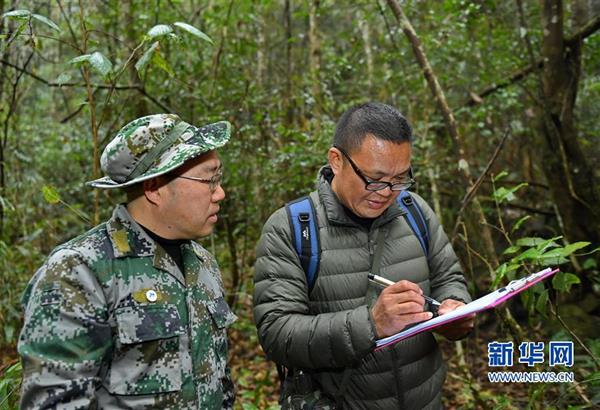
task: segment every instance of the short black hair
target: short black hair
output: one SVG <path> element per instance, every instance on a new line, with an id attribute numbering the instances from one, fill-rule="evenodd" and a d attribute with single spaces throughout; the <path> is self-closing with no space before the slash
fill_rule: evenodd
<path id="1" fill-rule="evenodd" d="M 350 154 L 360 147 L 366 136 L 370 134 L 379 139 L 389 141 L 396 143 L 408 142 L 412 142 L 412 128 L 404 116 L 395 108 L 389 105 L 377 102 L 369 102 L 353 106 L 343 113 L 337 124 L 333 140 L 333 146 L 340 148 Z"/>

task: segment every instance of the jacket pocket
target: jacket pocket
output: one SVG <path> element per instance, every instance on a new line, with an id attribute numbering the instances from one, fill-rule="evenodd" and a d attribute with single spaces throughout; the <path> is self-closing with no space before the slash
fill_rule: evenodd
<path id="1" fill-rule="evenodd" d="M 222 296 L 220 296 L 207 303 L 207 309 L 212 319 L 215 329 L 212 337 L 212 341 L 215 355 L 215 361 L 210 366 L 215 375 L 220 378 L 225 377 L 228 355 L 227 329 L 237 318 Z"/>
<path id="2" fill-rule="evenodd" d="M 223 329 L 228 327 L 237 320 L 237 317 L 230 308 L 229 306 L 222 296 L 216 298 L 212 301 L 207 304 L 207 307 L 214 322 L 214 323 L 218 329 Z"/>
<path id="3" fill-rule="evenodd" d="M 174 305 L 162 304 L 153 304 L 149 305 L 136 305 L 123 307 L 116 310 L 115 314 L 117 325 L 117 340 L 107 377 L 108 381 L 107 390 L 114 394 L 133 395 L 153 394 L 180 391 L 182 382 L 179 334 L 184 334 L 185 328 L 182 324 L 178 311 Z"/>

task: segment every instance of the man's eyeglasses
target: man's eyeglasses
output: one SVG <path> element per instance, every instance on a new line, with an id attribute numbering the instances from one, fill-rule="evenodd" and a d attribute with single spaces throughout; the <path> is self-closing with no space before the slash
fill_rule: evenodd
<path id="1" fill-rule="evenodd" d="M 215 191 L 221 184 L 223 176 L 223 169 L 219 169 L 212 177 L 207 179 L 205 178 L 194 177 L 179 175 L 175 178 L 181 178 L 200 182 L 208 184 L 211 193 Z"/>
<path id="2" fill-rule="evenodd" d="M 394 183 L 383 181 L 375 181 L 370 179 L 366 176 L 364 174 L 352 160 L 346 152 L 340 148 L 334 146 L 334 148 L 338 149 L 344 156 L 348 161 L 356 174 L 364 181 L 365 185 L 365 189 L 369 191 L 378 191 L 383 190 L 389 187 L 393 191 L 400 191 L 405 190 L 411 187 L 415 182 L 414 178 L 413 180 L 412 168 L 409 169 L 407 176 L 403 177 L 401 181 Z"/>

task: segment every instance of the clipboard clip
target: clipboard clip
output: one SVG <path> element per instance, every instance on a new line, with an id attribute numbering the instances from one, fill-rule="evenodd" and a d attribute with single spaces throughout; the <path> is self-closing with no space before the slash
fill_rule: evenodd
<path id="1" fill-rule="evenodd" d="M 523 278 L 513 280 L 505 287 L 508 291 L 513 292 L 537 282 L 545 276 L 546 276 L 551 269 L 546 269 L 539 272 L 535 273 Z"/>

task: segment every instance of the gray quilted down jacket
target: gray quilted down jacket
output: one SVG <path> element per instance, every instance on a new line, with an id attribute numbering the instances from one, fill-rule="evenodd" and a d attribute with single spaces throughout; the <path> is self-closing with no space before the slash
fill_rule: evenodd
<path id="1" fill-rule="evenodd" d="M 305 369 L 325 394 L 334 396 L 338 391 L 345 368 L 352 368 L 344 396 L 344 408 L 369 409 L 441 409 L 441 391 L 445 376 L 445 365 L 435 339 L 431 333 L 421 334 L 375 352 L 376 335 L 369 309 L 380 290 L 367 279 L 379 229 L 386 231 L 380 274 L 394 281 L 405 279 L 419 284 L 425 293 L 440 301 L 449 298 L 471 301 L 459 263 L 437 218 L 422 198 L 414 194 L 427 220 L 430 234 L 429 258 L 425 257 L 417 238 L 405 220 L 399 207 L 392 205 L 373 223 L 368 231 L 348 217 L 330 186 L 331 172 L 330 167 L 323 167 L 319 173 L 318 190 L 310 194 L 316 208 L 321 248 L 320 266 L 314 288 L 308 293 L 306 277 L 292 244 L 290 224 L 284 207 L 278 210 L 266 221 L 257 250 L 255 270 L 254 315 L 260 343 L 269 358 L 289 368 Z"/>

